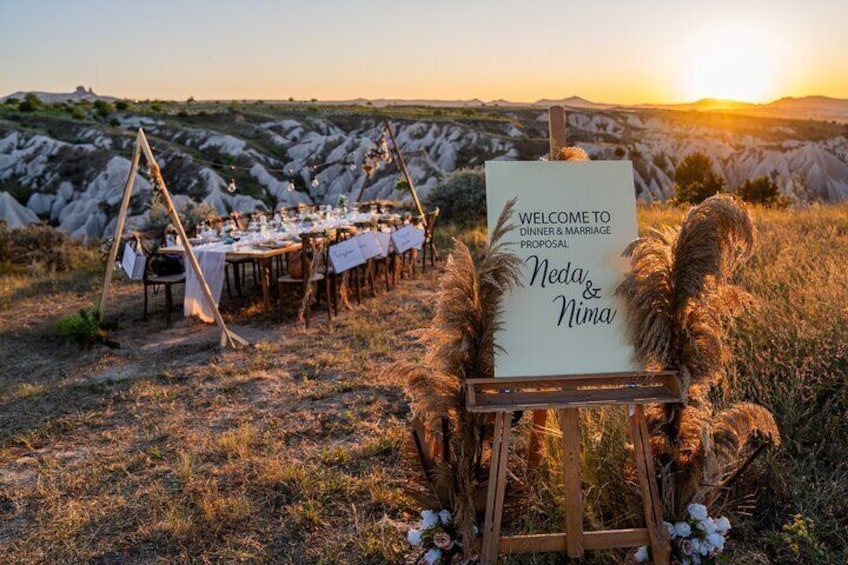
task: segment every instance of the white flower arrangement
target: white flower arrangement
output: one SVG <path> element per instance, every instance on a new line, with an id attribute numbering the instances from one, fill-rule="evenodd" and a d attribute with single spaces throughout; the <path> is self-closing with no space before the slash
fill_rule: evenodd
<path id="1" fill-rule="evenodd" d="M 462 562 L 462 544 L 459 539 L 459 533 L 456 526 L 453 522 L 451 512 L 444 509 L 440 511 L 427 510 L 421 511 L 421 522 L 418 528 L 410 529 L 407 535 L 408 542 L 413 546 L 420 548 L 422 552 L 415 562 L 419 564 L 424 563 L 428 565 L 442 565 Z"/>
<path id="2" fill-rule="evenodd" d="M 705 505 L 692 503 L 687 506 L 688 519 L 673 524 L 669 522 L 663 522 L 671 541 L 672 562 L 681 565 L 712 565 L 727 561 L 723 554 L 727 535 L 731 527 L 729 520 L 724 516 L 714 519 L 709 516 Z M 638 548 L 633 557 L 638 564 L 649 560 L 649 551 L 647 545 Z"/>

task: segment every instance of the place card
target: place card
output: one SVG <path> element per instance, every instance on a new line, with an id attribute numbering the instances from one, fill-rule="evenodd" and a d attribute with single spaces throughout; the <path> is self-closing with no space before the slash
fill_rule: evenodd
<path id="1" fill-rule="evenodd" d="M 365 260 L 369 260 L 373 258 L 383 256 L 383 252 L 377 237 L 373 231 L 367 231 L 357 235 L 355 238 L 360 248 L 360 250 Z"/>
<path id="2" fill-rule="evenodd" d="M 358 242 L 354 239 L 349 239 L 330 246 L 329 251 L 329 256 L 331 264 L 336 273 L 342 273 L 357 266 L 364 264 L 365 260 L 359 246 Z"/>
<path id="3" fill-rule="evenodd" d="M 412 249 L 422 249 L 425 238 L 424 230 L 416 227 L 410 224 L 391 233 L 391 238 L 398 253 L 403 253 Z"/>

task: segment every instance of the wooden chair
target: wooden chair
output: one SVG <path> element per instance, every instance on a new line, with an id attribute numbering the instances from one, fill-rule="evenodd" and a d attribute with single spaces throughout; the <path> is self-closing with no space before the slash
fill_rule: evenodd
<path id="1" fill-rule="evenodd" d="M 250 265 L 253 273 L 254 289 L 257 285 L 258 277 L 258 264 L 255 259 L 247 257 L 242 257 L 238 258 L 230 258 L 226 259 L 225 268 L 225 280 L 227 292 L 231 300 L 233 296 L 230 280 L 230 271 L 232 269 L 235 289 L 237 296 L 241 297 L 243 284 L 246 279 L 246 267 Z M 232 211 L 229 217 L 236 225 L 240 231 L 246 231 L 247 227 L 243 217 L 236 211 Z"/>
<path id="2" fill-rule="evenodd" d="M 327 250 L 329 242 L 327 238 L 316 234 L 302 234 L 301 239 L 302 246 L 300 252 L 300 273 L 295 273 L 296 269 L 289 269 L 288 273 L 278 278 L 278 293 L 280 301 L 280 308 L 279 315 L 281 322 L 283 318 L 283 302 L 284 288 L 294 286 L 299 288 L 301 297 L 298 312 L 298 320 L 309 325 L 311 303 L 313 298 L 318 296 L 318 287 L 323 283 L 327 304 L 328 321 L 332 320 L 334 306 L 337 312 L 337 303 L 335 299 L 335 293 L 331 291 L 331 278 L 328 272 Z"/>
<path id="3" fill-rule="evenodd" d="M 426 267 L 428 255 L 428 249 L 430 259 L 431 267 L 435 269 L 435 262 L 439 259 L 437 249 L 434 242 L 434 228 L 437 222 L 441 210 L 437 207 L 425 215 L 424 230 L 425 228 L 425 237 L 422 252 L 422 271 L 426 273 Z"/>
<path id="4" fill-rule="evenodd" d="M 148 288 L 152 287 L 153 293 L 157 295 L 160 286 L 164 287 L 165 293 L 166 324 L 171 325 L 171 313 L 173 309 L 173 298 L 172 285 L 185 284 L 186 280 L 186 275 L 184 269 L 179 273 L 167 274 L 156 274 L 153 269 L 153 262 L 151 256 L 141 243 L 140 240 L 137 240 L 137 249 L 144 251 L 146 258 L 146 263 L 142 280 L 144 289 L 144 319 L 147 319 L 148 313 Z"/>

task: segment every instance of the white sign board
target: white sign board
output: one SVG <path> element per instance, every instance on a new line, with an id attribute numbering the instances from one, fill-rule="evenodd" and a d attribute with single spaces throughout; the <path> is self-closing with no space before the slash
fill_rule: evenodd
<path id="1" fill-rule="evenodd" d="M 632 164 L 627 161 L 593 162 L 498 162 L 486 162 L 488 223 L 490 231 L 507 201 L 518 196 L 512 221 L 518 227 L 505 237 L 522 262 L 523 286 L 504 296 L 503 327 L 495 336 L 495 343 L 505 350 L 495 352 L 495 377 L 597 374 L 639 370 L 627 332 L 623 303 L 613 294 L 628 268 L 627 260 L 621 256 L 624 249 L 637 235 L 637 228 Z"/>
<path id="2" fill-rule="evenodd" d="M 350 239 L 337 243 L 329 247 L 329 259 L 336 273 L 342 273 L 350 269 L 366 263 L 360 250 L 359 245 L 355 239 Z"/>
<path id="3" fill-rule="evenodd" d="M 374 232 L 370 231 L 366 231 L 359 234 L 355 238 L 359 246 L 364 259 L 367 260 L 382 256 L 383 254 L 380 244 Z"/>
<path id="4" fill-rule="evenodd" d="M 391 238 L 398 253 L 403 253 L 411 249 L 421 249 L 423 245 L 425 237 L 423 229 L 418 228 L 410 224 L 391 233 Z"/>

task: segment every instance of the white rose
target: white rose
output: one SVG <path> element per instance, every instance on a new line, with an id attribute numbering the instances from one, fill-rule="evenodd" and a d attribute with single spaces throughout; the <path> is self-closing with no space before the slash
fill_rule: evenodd
<path id="1" fill-rule="evenodd" d="M 708 555 L 710 551 L 711 547 L 709 545 L 706 541 L 702 541 L 699 549 L 699 553 L 704 556 Z"/>
<path id="2" fill-rule="evenodd" d="M 689 514 L 693 519 L 698 521 L 706 519 L 708 515 L 707 507 L 701 504 L 693 503 L 688 505 L 688 510 Z"/>
<path id="3" fill-rule="evenodd" d="M 671 540 L 675 539 L 676 535 L 675 527 L 672 523 L 665 521 L 664 520 L 664 525 L 668 533 L 670 540 Z"/>
<path id="4" fill-rule="evenodd" d="M 422 531 L 415 529 L 411 529 L 408 533 L 407 538 L 409 543 L 414 546 L 421 546 L 422 542 Z"/>
<path id="5" fill-rule="evenodd" d="M 692 553 L 694 555 L 698 555 L 696 554 L 700 553 L 701 547 L 701 541 L 697 538 L 693 538 L 691 541 Z"/>
<path id="6" fill-rule="evenodd" d="M 427 552 L 424 556 L 425 562 L 429 565 L 433 565 L 438 562 L 441 558 L 442 554 L 441 550 L 434 548 Z"/>
<path id="7" fill-rule="evenodd" d="M 639 563 L 646 562 L 649 558 L 648 550 L 647 546 L 642 546 L 637 549 L 634 555 L 635 560 Z"/>
<path id="8" fill-rule="evenodd" d="M 422 529 L 427 530 L 432 528 L 438 525 L 439 518 L 437 514 L 431 510 L 425 510 L 421 512 L 422 524 Z"/>
<path id="9" fill-rule="evenodd" d="M 720 534 L 724 534 L 731 529 L 731 525 L 729 521 L 726 517 L 722 516 L 715 521 L 716 527 L 716 531 Z"/>
<path id="10" fill-rule="evenodd" d="M 697 525 L 698 529 L 702 530 L 708 535 L 713 533 L 717 530 L 716 525 L 713 519 L 708 517 L 708 518 L 701 520 Z"/>
<path id="11" fill-rule="evenodd" d="M 722 534 L 718 533 L 713 533 L 708 535 L 707 540 L 713 547 L 715 549 L 719 552 L 723 551 L 726 539 Z"/>
<path id="12" fill-rule="evenodd" d="M 691 565 L 691 562 L 687 559 L 683 558 L 685 559 L 681 559 L 681 565 Z"/>
<path id="13" fill-rule="evenodd" d="M 694 554 L 692 557 L 693 562 L 695 565 L 699 565 L 702 563 L 701 558 L 698 554 Z"/>
<path id="14" fill-rule="evenodd" d="M 685 538 L 691 535 L 691 529 L 690 525 L 686 522 L 677 522 L 674 526 L 675 532 L 677 537 L 681 537 Z"/>
<path id="15" fill-rule="evenodd" d="M 451 521 L 451 512 L 447 510 L 441 510 L 438 515 L 440 520 L 443 525 L 449 525 Z"/>

